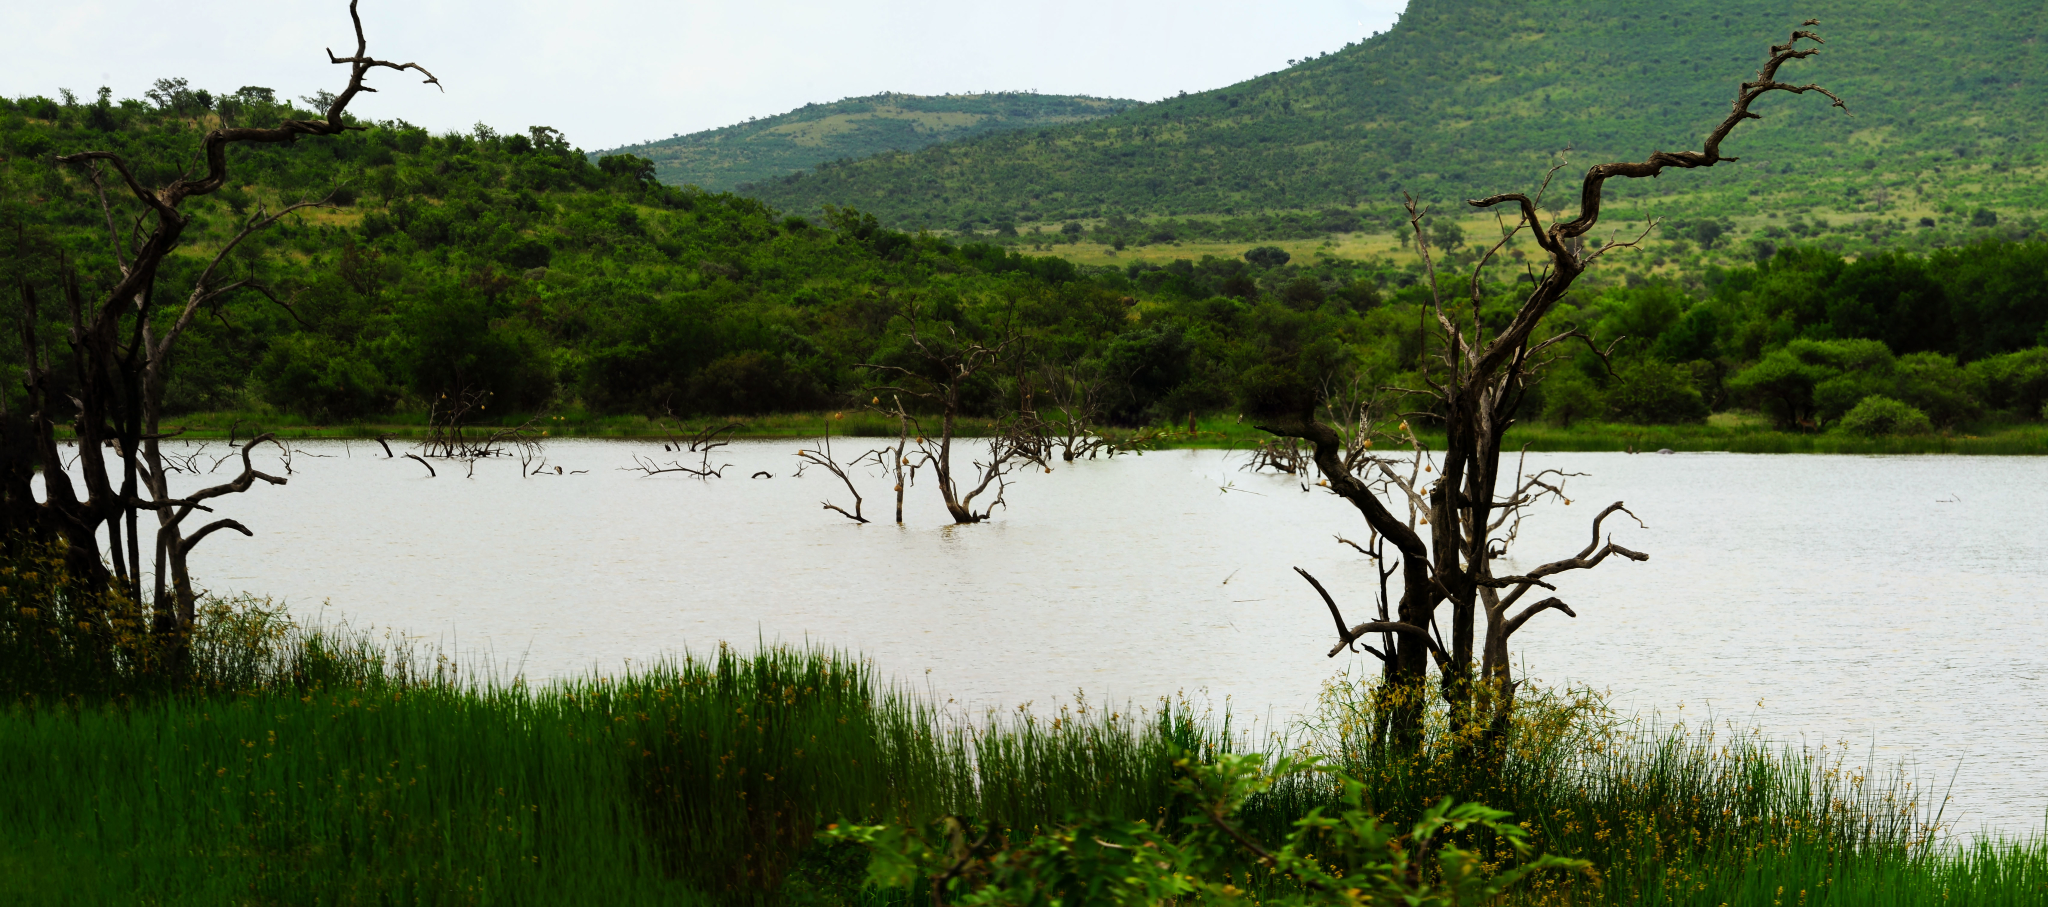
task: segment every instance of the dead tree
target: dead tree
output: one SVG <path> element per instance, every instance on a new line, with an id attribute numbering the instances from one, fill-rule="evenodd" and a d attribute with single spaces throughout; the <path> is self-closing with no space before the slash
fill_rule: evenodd
<path id="1" fill-rule="evenodd" d="M 1263 440 L 1254 447 L 1251 457 L 1242 469 L 1255 473 L 1268 469 L 1291 476 L 1299 477 L 1305 475 L 1309 469 L 1309 458 L 1301 448 L 1298 440 L 1289 436 Z"/>
<path id="2" fill-rule="evenodd" d="M 1063 461 L 1071 462 L 1084 457 L 1092 458 L 1112 442 L 1099 431 L 1098 424 L 1102 417 L 1101 397 L 1106 383 L 1099 373 L 1087 371 L 1080 367 L 1059 367 L 1048 365 L 1041 369 L 1041 380 L 1051 401 L 1051 406 L 1038 408 L 1035 414 L 1045 430 L 1048 458 L 1055 450 Z"/>
<path id="3" fill-rule="evenodd" d="M 481 416 L 493 394 L 486 390 L 463 387 L 451 397 L 444 393 L 431 401 L 427 421 L 427 432 L 420 445 L 424 456 L 447 459 L 471 458 L 488 454 L 479 452 L 480 438 L 470 437 L 470 421 Z"/>
<path id="4" fill-rule="evenodd" d="M 258 480 L 277 486 L 285 485 L 288 479 L 258 471 L 251 461 L 251 452 L 260 444 L 271 443 L 284 450 L 284 445 L 271 434 L 265 433 L 243 444 L 239 450 L 243 470 L 230 481 L 188 493 L 175 500 L 175 505 L 158 511 L 161 522 L 158 532 L 160 561 L 157 571 L 157 601 L 163 601 L 165 574 L 167 565 L 173 599 L 180 611 L 181 619 L 188 625 L 192 618 L 189 611 L 197 599 L 188 566 L 188 559 L 192 549 L 215 531 L 232 530 L 251 537 L 254 533 L 237 520 L 224 518 L 207 523 L 188 535 L 183 534 L 183 522 L 195 511 L 211 511 L 202 502 L 225 495 L 245 492 Z M 161 484 L 162 474 L 150 475 L 152 490 Z M 173 501 L 166 493 L 156 500 Z"/>
<path id="5" fill-rule="evenodd" d="M 892 402 L 899 427 L 899 440 L 892 453 L 890 465 L 894 472 L 894 481 L 895 522 L 900 526 L 903 522 L 903 505 L 908 483 L 914 481 L 916 468 L 908 458 L 908 445 L 910 438 L 910 419 L 899 397 L 892 394 Z M 871 403 L 879 405 L 879 395 Z M 906 478 L 906 469 L 909 474 Z"/>
<path id="6" fill-rule="evenodd" d="M 1377 620 L 1346 626 L 1335 600 L 1316 584 L 1339 627 L 1336 653 L 1372 636 L 1381 638 L 1392 711 L 1389 741 L 1405 750 L 1418 744 L 1429 667 L 1434 661 L 1449 708 L 1455 740 L 1495 739 L 1508 728 L 1517 682 L 1512 676 L 1508 645 L 1513 635 L 1544 610 L 1575 613 L 1557 596 L 1522 605 L 1531 589 L 1555 590 L 1551 580 L 1563 572 L 1594 568 L 1610 555 L 1643 561 L 1647 556 L 1601 538 L 1602 522 L 1623 507 L 1617 502 L 1593 520 L 1593 540 L 1579 555 L 1550 563 L 1520 576 L 1495 576 L 1492 565 L 1501 548 L 1502 513 L 1516 513 L 1544 488 L 1522 482 L 1502 497 L 1501 441 L 1551 350 L 1578 336 L 1571 332 L 1534 340 L 1539 325 L 1595 259 L 1634 242 L 1586 243 L 1599 220 L 1606 180 L 1655 178 L 1667 170 L 1705 168 L 1737 160 L 1721 154 L 1722 142 L 1745 120 L 1761 118 L 1752 105 L 1769 93 L 1820 93 L 1842 108 L 1844 102 L 1818 85 L 1794 85 L 1777 78 L 1782 65 L 1818 54 L 1810 20 L 1784 44 L 1774 46 L 1756 78 L 1743 84 L 1728 116 L 1707 135 L 1701 151 L 1655 152 L 1646 161 L 1602 164 L 1588 169 L 1581 186 L 1581 211 L 1571 220 L 1545 224 L 1541 199 L 1513 192 L 1468 202 L 1476 209 L 1510 206 L 1517 218 L 1476 262 L 1470 282 L 1470 309 L 1443 298 L 1417 207 L 1410 201 L 1411 227 L 1435 296 L 1430 306 L 1438 355 L 1426 377 L 1448 437 L 1440 458 L 1431 459 L 1416 446 L 1410 479 L 1394 482 L 1391 462 L 1351 456 L 1353 440 L 1306 412 L 1263 419 L 1260 429 L 1308 442 L 1327 487 L 1359 510 L 1376 537 L 1392 547 L 1402 581 L 1398 603 Z M 1484 269 L 1512 238 L 1526 230 L 1545 255 L 1544 269 L 1505 325 L 1491 329 L 1481 312 Z M 1409 521 L 1396 516 L 1384 497 L 1413 510 Z M 1448 640 L 1435 631 L 1442 623 L 1449 626 Z"/>
<path id="7" fill-rule="evenodd" d="M 684 473 L 701 479 L 722 478 L 722 470 L 732 465 L 728 463 L 715 467 L 710 467 L 709 458 L 713 451 L 729 444 L 731 434 L 740 427 L 738 423 L 731 423 L 721 426 L 710 426 L 695 432 L 670 427 L 663 423 L 663 442 L 665 452 L 698 454 L 700 461 L 696 467 L 686 465 L 679 460 L 672 460 L 665 466 L 658 463 L 651 457 L 633 456 L 634 466 L 622 467 L 622 471 L 638 471 L 648 476 L 670 473 Z"/>
<path id="8" fill-rule="evenodd" d="M 917 468 L 925 461 L 922 455 L 916 463 L 909 456 L 914 421 L 901 401 L 900 395 L 892 394 L 889 407 L 883 407 L 878 393 L 873 397 L 865 409 L 896 421 L 899 429 L 897 445 L 872 450 L 866 456 L 875 458 L 877 463 L 887 472 L 893 473 L 894 517 L 898 525 L 903 524 L 903 507 L 907 488 L 914 483 Z M 922 442 L 922 431 L 917 435 Z"/>
<path id="9" fill-rule="evenodd" d="M 858 367 L 894 378 L 898 383 L 880 386 L 877 392 L 920 399 L 939 411 L 940 430 L 935 438 L 918 430 L 919 464 L 930 466 L 950 517 L 959 525 L 986 521 L 997 507 L 1003 506 L 1008 474 L 1022 461 L 1038 462 L 1036 448 L 1009 420 L 987 442 L 986 459 L 970 459 L 968 470 L 961 469 L 954 451 L 964 386 L 978 375 L 999 368 L 1019 336 L 1007 331 L 991 343 L 964 337 L 950 322 L 940 331 L 928 328 L 912 308 L 905 336 L 916 367 L 861 362 Z M 906 430 L 916 420 L 904 412 Z M 964 473 L 974 477 L 964 482 L 958 478 Z M 981 498 L 993 489 L 993 497 Z"/>
<path id="10" fill-rule="evenodd" d="M 203 134 L 194 161 L 205 169 L 195 177 L 191 168 L 161 186 L 144 186 L 131 163 L 115 152 L 94 150 L 57 156 L 54 163 L 81 174 L 97 189 L 116 266 L 110 288 L 88 303 L 74 275 L 64 279 L 73 375 L 68 395 L 55 382 L 53 358 L 38 332 L 37 295 L 26 282 L 19 288 L 23 301 L 24 379 L 28 412 L 8 422 L 1 448 L 12 461 L 0 473 L 19 475 L 25 467 L 42 472 L 47 499 L 22 498 L 23 484 L 7 483 L 9 530 L 68 544 L 67 569 L 83 598 L 130 612 L 106 616 L 140 619 L 145 569 L 139 514 L 151 510 L 158 516 L 153 543 L 158 592 L 149 624 L 175 659 L 195 613 L 184 556 L 206 533 L 240 525 L 220 520 L 190 537 L 180 534 L 181 519 L 202 504 L 172 495 L 165 480 L 166 460 L 160 449 L 163 393 L 178 342 L 198 313 L 249 293 L 264 296 L 290 310 L 289 302 L 251 278 L 226 274 L 230 251 L 291 212 L 327 203 L 306 200 L 272 214 L 258 210 L 211 259 L 182 300 L 169 306 L 159 279 L 165 261 L 181 249 L 191 218 L 181 207 L 229 184 L 228 148 L 241 144 L 280 144 L 362 128 L 348 124 L 345 113 L 373 69 L 416 70 L 437 86 L 439 81 L 416 63 L 397 63 L 371 58 L 354 2 L 349 9 L 358 42 L 354 54 L 329 60 L 349 67 L 348 83 L 318 120 L 287 120 L 270 129 L 222 125 Z M 76 478 L 68 472 L 54 435 L 58 421 L 69 421 L 79 452 Z M 247 489 L 248 480 L 209 490 L 222 495 Z M 99 537 L 107 535 L 107 566 L 103 565 Z M 163 594 L 166 570 L 173 590 Z M 261 475 L 244 469 L 249 482 Z"/>
<path id="11" fill-rule="evenodd" d="M 862 515 L 863 499 L 846 470 L 872 458 L 880 465 L 889 452 L 887 448 L 871 450 L 847 464 L 840 464 L 832 454 L 829 430 L 821 439 L 819 446 L 815 449 L 800 449 L 795 456 L 810 464 L 819 466 L 840 479 L 853 497 L 854 507 L 851 512 L 828 501 L 821 502 L 823 509 L 836 512 L 859 524 L 866 524 L 870 521 Z"/>

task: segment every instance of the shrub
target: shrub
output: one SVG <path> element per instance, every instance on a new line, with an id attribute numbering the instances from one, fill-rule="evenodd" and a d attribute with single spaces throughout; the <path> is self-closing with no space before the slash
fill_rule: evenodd
<path id="1" fill-rule="evenodd" d="M 466 286 L 437 288 L 415 301 L 405 317 L 410 343 L 408 366 L 413 390 L 426 399 L 472 391 L 488 391 L 508 408 L 521 409 L 543 405 L 554 392 L 555 374 L 546 336 L 519 316 L 502 316 L 511 307 L 504 295 L 511 282 L 483 277 Z"/>
<path id="2" fill-rule="evenodd" d="M 1284 266 L 1291 260 L 1291 254 L 1275 246 L 1260 246 L 1247 251 L 1242 255 L 1246 261 L 1259 268 L 1268 269 Z"/>
<path id="3" fill-rule="evenodd" d="M 689 396 L 692 410 L 725 415 L 753 414 L 797 410 L 819 405 L 823 397 L 808 376 L 790 368 L 784 357 L 755 349 L 720 358 L 708 364 L 689 381 Z"/>
<path id="4" fill-rule="evenodd" d="M 1283 302 L 1292 308 L 1305 310 L 1321 304 L 1327 295 L 1320 282 L 1314 277 L 1305 275 L 1296 278 L 1280 288 L 1279 295 Z"/>
<path id="5" fill-rule="evenodd" d="M 1936 352 L 1920 352 L 1898 358 L 1894 374 L 1895 397 L 1926 413 L 1935 424 L 1949 427 L 1978 418 L 1983 412 L 1981 399 L 1983 383 L 1975 375 L 1960 367 L 1952 357 Z"/>
<path id="6" fill-rule="evenodd" d="M 1881 341 L 1869 340 L 1801 341 L 1795 340 L 1733 376 L 1727 383 L 1730 393 L 1768 413 L 1781 429 L 1809 427 L 1836 419 L 1855 402 L 1886 387 L 1894 367 L 1893 355 Z"/>
<path id="7" fill-rule="evenodd" d="M 1699 423 L 1708 416 L 1708 408 L 1701 394 L 1693 385 L 1689 367 L 1648 359 L 1640 359 L 1624 363 L 1617 372 L 1615 381 L 1606 394 L 1609 412 L 1617 420 L 1638 424 Z"/>
<path id="8" fill-rule="evenodd" d="M 547 244 L 531 238 L 523 238 L 505 247 L 499 259 L 509 267 L 524 270 L 545 267 L 551 262 L 553 250 Z"/>
<path id="9" fill-rule="evenodd" d="M 1567 368 L 1544 380 L 1541 386 L 1544 395 L 1543 418 L 1547 421 L 1562 427 L 1569 427 L 1574 421 L 1606 412 L 1606 402 L 1600 390 L 1578 370 Z"/>
<path id="10" fill-rule="evenodd" d="M 884 889 L 929 887 L 935 904 L 943 891 L 962 904 L 1009 905 L 1057 904 L 1052 895 L 1069 894 L 1075 903 L 1131 904 L 1206 903 L 1262 903 L 1289 907 L 1383 903 L 1430 907 L 1500 903 L 1535 873 L 1591 871 L 1591 862 L 1534 853 L 1525 828 L 1508 822 L 1507 812 L 1445 798 L 1405 829 L 1384 821 L 1367 804 L 1366 785 L 1315 765 L 1281 758 L 1269 769 L 1263 756 L 1223 753 L 1207 764 L 1194 758 L 1179 759 L 1181 793 L 1200 808 L 1185 819 L 1186 831 L 1130 819 L 1078 818 L 1009 846 L 1001 830 L 950 816 L 927 825 L 830 826 L 823 839 L 865 845 L 873 856 L 868 868 L 870 885 Z M 1299 820 L 1284 839 L 1269 849 L 1254 842 L 1239 820 L 1248 803 L 1271 792 L 1277 782 L 1317 770 L 1333 776 L 1341 793 L 1336 802 Z M 1244 871 L 1248 862 L 1262 863 L 1269 891 L 1250 899 L 1239 885 L 1260 886 Z M 1463 850 L 1459 841 L 1487 841 L 1482 850 Z"/>
<path id="11" fill-rule="evenodd" d="M 375 366 L 335 340 L 318 334 L 298 333 L 275 340 L 256 367 L 265 399 L 274 405 L 314 418 L 355 419 L 388 408 L 396 396 L 388 380 Z"/>
<path id="12" fill-rule="evenodd" d="M 1974 384 L 1981 389 L 1984 403 L 1992 408 L 2022 415 L 2040 412 L 2048 403 L 2048 347 L 2036 347 L 2031 349 L 1979 359 L 1970 363 L 1967 369 Z"/>
<path id="13" fill-rule="evenodd" d="M 1930 418 L 1919 409 L 1896 399 L 1880 395 L 1871 395 L 1864 398 L 1841 418 L 1838 427 L 1847 432 L 1866 436 L 1915 435 L 1931 433 L 1933 427 Z"/>

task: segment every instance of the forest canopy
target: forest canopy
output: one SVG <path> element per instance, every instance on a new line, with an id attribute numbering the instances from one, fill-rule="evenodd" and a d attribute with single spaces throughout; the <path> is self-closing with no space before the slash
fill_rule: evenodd
<path id="1" fill-rule="evenodd" d="M 245 217 L 305 198 L 329 201 L 251 238 L 231 259 L 275 294 L 211 306 L 174 362 L 169 412 L 272 410 L 339 422 L 421 410 L 440 395 L 487 391 L 501 410 L 695 415 L 807 410 L 846 406 L 872 379 L 856 366 L 897 356 L 910 312 L 972 334 L 1022 336 L 1018 365 L 980 380 L 969 406 L 990 414 L 1009 404 L 1030 369 L 1051 366 L 1098 380 L 1107 420 L 1136 425 L 1317 397 L 1335 386 L 1417 386 L 1418 317 L 1431 291 L 1416 266 L 1260 247 L 1235 257 L 1158 258 L 1165 245 L 1116 266 L 1082 266 L 983 242 L 892 230 L 868 213 L 834 207 L 815 217 L 794 217 L 748 197 L 659 184 L 649 161 L 630 154 L 591 158 L 550 127 L 434 135 L 401 121 L 362 122 L 363 129 L 316 141 L 233 149 L 235 184 L 189 206 L 197 220 L 160 283 L 177 293 Z M 1930 251 L 1849 254 L 1787 234 L 1751 264 L 1675 279 L 1589 281 L 1550 319 L 1587 330 L 1612 358 L 1583 354 L 1555 364 L 1527 414 L 1555 421 L 1689 422 L 1726 409 L 1757 410 L 1787 429 L 1836 428 L 1864 399 L 1883 398 L 1923 413 L 1934 427 L 2040 418 L 2048 371 L 2048 243 L 2037 236 L 1989 229 L 1968 245 Z M 88 180 L 51 165 L 51 155 L 89 148 L 119 150 L 155 180 L 188 159 L 203 129 L 222 122 L 276 122 L 298 106 L 259 86 L 212 92 L 167 78 L 144 99 L 0 99 L 0 264 L 10 285 L 58 286 L 70 273 L 89 283 L 112 273 L 106 218 Z M 1478 253 L 1447 220 L 1426 230 L 1448 272 L 1469 274 Z M 1510 310 L 1527 276 L 1496 268 L 1484 276 L 1489 313 Z M 1700 241 L 1701 222 L 1669 225 Z"/>

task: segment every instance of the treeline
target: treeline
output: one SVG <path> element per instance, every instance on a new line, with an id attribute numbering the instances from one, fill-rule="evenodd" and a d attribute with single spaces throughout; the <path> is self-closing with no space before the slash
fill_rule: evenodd
<path id="1" fill-rule="evenodd" d="M 1883 433 L 2048 417 L 2048 242 L 1993 240 L 1918 256 L 1892 251 L 1851 260 L 1814 247 L 1784 249 L 1756 266 L 1708 273 L 1706 292 L 1694 295 L 1664 282 L 1614 288 L 1557 317 L 1586 324 L 1596 345 L 1619 344 L 1610 360 L 1583 352 L 1543 388 L 1545 415 L 1559 423 L 1589 417 L 1641 422 L 1693 421 L 1723 409 L 1756 409 L 1784 429 L 1840 428 Z"/>
<path id="2" fill-rule="evenodd" d="M 1091 225 L 1075 220 L 1053 225 L 1034 225 L 1028 233 L 1020 233 L 1015 222 L 964 220 L 956 230 L 964 236 L 991 230 L 993 241 L 1006 244 L 1030 243 L 1041 248 L 1086 242 L 1108 245 L 1117 250 L 1190 241 L 1227 242 L 1309 239 L 1361 232 L 1383 233 L 1403 226 L 1390 210 L 1374 213 L 1359 209 L 1333 207 L 1317 211 L 1292 211 L 1209 218 L 1161 218 L 1148 220 L 1115 212 Z"/>
<path id="3" fill-rule="evenodd" d="M 748 198 L 658 185 L 648 161 L 626 154 L 591 161 L 553 129 L 436 135 L 395 120 L 319 141 L 233 150 L 234 185 L 187 207 L 196 220 L 157 288 L 182 299 L 201 267 L 251 217 L 303 198 L 330 200 L 241 242 L 229 265 L 263 287 L 205 306 L 180 349 L 166 394 L 169 413 L 278 410 L 336 422 L 423 411 L 445 395 L 489 392 L 489 412 L 740 414 L 845 406 L 875 381 L 862 364 L 908 362 L 904 336 L 910 318 L 965 338 L 1013 337 L 1011 365 L 979 375 L 965 390 L 966 413 L 993 416 L 1056 381 L 1078 382 L 1103 420 L 1126 425 L 1314 402 L 1333 387 L 1422 387 L 1436 352 L 1427 326 L 1432 284 L 1415 268 L 1256 248 L 1242 256 L 1087 268 L 978 241 L 890 231 L 867 214 L 836 208 L 816 220 L 787 216 Z M 1580 329 L 1611 357 L 1569 349 L 1523 412 L 1555 420 L 1690 421 L 1724 409 L 1759 409 L 1787 428 L 1830 428 L 1870 397 L 1899 401 L 1938 427 L 2040 417 L 2043 325 L 2048 313 L 2048 243 L 1996 239 L 1921 256 L 1893 253 L 1855 258 L 1803 245 L 1788 231 L 1786 247 L 1753 267 L 1707 271 L 1695 285 L 1650 281 L 1590 289 L 1550 316 L 1555 330 Z M 71 274 L 88 297 L 118 274 L 99 197 L 80 169 L 52 167 L 51 154 L 97 148 L 122 152 L 149 183 L 184 165 L 205 127 L 305 115 L 260 87 L 218 96 L 166 79 L 144 100 L 26 98 L 0 102 L 0 265 L 9 284 L 41 287 L 51 300 Z M 1446 271 L 1438 285 L 1458 297 L 1477 254 L 1446 220 L 1429 227 Z M 1482 285 L 1484 318 L 1506 310 L 1524 279 L 1513 247 Z M 1217 222 L 1108 220 L 1088 231 L 1191 230 Z M 44 305 L 45 336 L 62 336 L 62 307 Z M 18 338 L 0 337 L 6 363 L 21 362 Z M 1703 243 L 1718 240 L 1704 221 L 1683 226 Z M 1361 219 L 1335 208 L 1317 217 Z"/>
<path id="4" fill-rule="evenodd" d="M 394 120 L 331 139 L 233 150 L 234 185 L 186 206 L 195 220 L 157 289 L 182 298 L 206 260 L 250 217 L 298 199 L 328 198 L 333 206 L 295 216 L 240 243 L 231 266 L 267 287 L 207 306 L 182 344 L 166 400 L 169 413 L 273 408 L 342 421 L 424 409 L 445 395 L 489 391 L 494 411 L 579 410 L 602 413 L 747 413 L 835 406 L 865 380 L 858 364 L 889 359 L 906 317 L 951 324 L 964 335 L 1021 334 L 1034 359 L 1103 375 L 1100 397 L 1127 422 L 1229 403 L 1231 372 L 1197 365 L 1262 361 L 1257 338 L 1197 331 L 1202 347 L 1159 310 L 1173 307 L 1122 270 L 1086 271 L 1061 260 L 882 229 L 871 216 L 835 209 L 817 223 L 780 214 L 747 198 L 658 185 L 647 161 L 626 154 L 591 162 L 553 129 L 436 135 Z M 23 98 L 0 105 L 0 219 L 22 239 L 0 253 L 8 280 L 53 290 L 75 273 L 89 296 L 118 273 L 96 190 L 78 169 L 52 167 L 50 155 L 87 149 L 117 150 L 154 182 L 188 160 L 203 130 L 223 122 L 268 121 L 308 114 L 259 87 L 217 96 L 168 79 L 146 100 Z M 1322 316 L 1342 324 L 1322 333 L 1364 340 L 1359 310 L 1314 314 L 1298 289 L 1300 266 L 1238 262 L 1231 307 L 1260 322 Z M 1018 373 L 973 387 L 969 405 L 989 409 Z M 40 313 L 61 337 L 61 311 Z M 22 353 L 8 338 L 7 362 Z"/>

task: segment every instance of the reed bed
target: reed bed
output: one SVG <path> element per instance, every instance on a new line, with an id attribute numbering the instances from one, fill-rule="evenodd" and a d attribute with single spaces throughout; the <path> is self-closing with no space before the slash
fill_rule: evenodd
<path id="1" fill-rule="evenodd" d="M 974 816 L 1023 836 L 1081 814 L 1178 824 L 1174 759 L 1254 746 L 1311 753 L 1369 785 L 1373 806 L 1391 818 L 1444 795 L 1512 810 L 1544 851 L 1592 859 L 1598 879 L 1559 879 L 1523 893 L 1527 904 L 2048 904 L 2048 848 L 2040 839 L 1954 838 L 1941 826 L 1938 799 L 1904 775 L 1852 764 L 1837 753 L 1779 749 L 1752 733 L 1626 722 L 1587 693 L 1530 697 L 1498 761 L 1476 772 L 1439 711 L 1418 755 L 1397 758 L 1373 745 L 1374 694 L 1368 684 L 1334 684 L 1319 715 L 1284 739 L 1251 740 L 1184 701 L 1122 711 L 1075 705 L 1049 713 L 953 714 L 876 677 L 866 661 L 837 651 L 766 646 L 678 656 L 625 673 L 536 686 L 481 678 L 439 655 L 361 633 L 299 630 L 253 601 L 215 609 L 192 676 L 173 686 L 139 680 L 91 695 L 59 693 L 10 673 L 0 716 L 0 902 L 12 904 L 909 904 L 912 893 L 861 890 L 862 852 L 813 844 L 812 833 L 827 822 L 920 822 L 949 814 Z M 1248 806 L 1243 821 L 1269 840 L 1333 794 L 1326 777 L 1300 775 Z M 18 656 L 44 626 L 0 619 L 0 655 Z"/>

